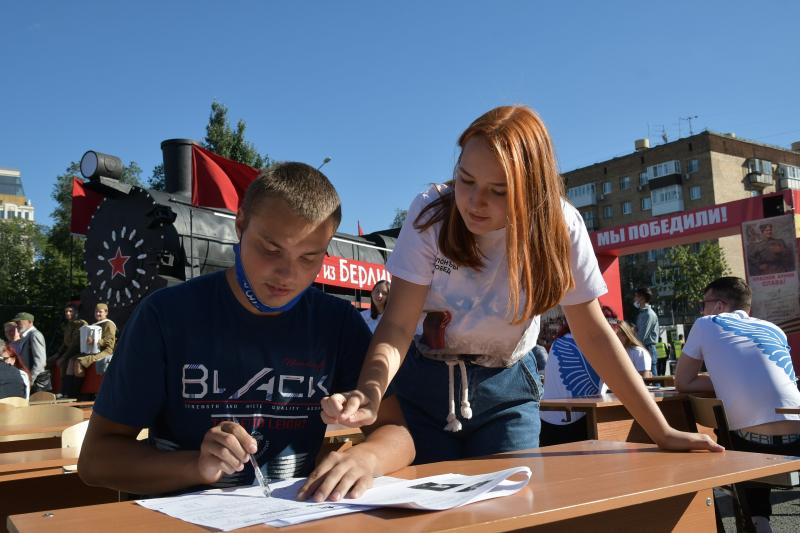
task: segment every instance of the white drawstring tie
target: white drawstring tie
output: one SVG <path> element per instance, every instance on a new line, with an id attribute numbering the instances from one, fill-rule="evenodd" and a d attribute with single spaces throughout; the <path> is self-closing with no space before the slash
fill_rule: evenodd
<path id="1" fill-rule="evenodd" d="M 461 391 L 460 413 L 463 419 L 468 420 L 472 418 L 472 410 L 468 398 L 469 392 L 467 371 L 463 360 L 459 359 L 455 360 L 449 360 L 445 361 L 448 367 L 449 407 L 446 426 L 444 427 L 444 431 L 457 432 L 461 430 L 462 426 L 461 422 L 457 419 L 455 409 L 454 376 L 454 367 L 457 363 L 460 368 L 462 386 Z"/>

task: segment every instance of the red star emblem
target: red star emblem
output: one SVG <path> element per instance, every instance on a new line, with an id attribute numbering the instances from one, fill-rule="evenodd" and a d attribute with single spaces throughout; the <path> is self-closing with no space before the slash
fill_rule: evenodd
<path id="1" fill-rule="evenodd" d="M 112 269 L 111 273 L 111 277 L 112 281 L 118 274 L 126 278 L 125 269 L 125 265 L 131 257 L 122 255 L 121 248 L 118 246 L 115 256 L 108 260 L 109 265 L 110 263 Z"/>

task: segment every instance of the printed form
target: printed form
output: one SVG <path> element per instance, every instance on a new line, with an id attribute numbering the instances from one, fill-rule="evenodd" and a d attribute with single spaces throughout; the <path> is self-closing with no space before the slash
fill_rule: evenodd
<path id="1" fill-rule="evenodd" d="M 228 489 L 215 489 L 172 497 L 137 500 L 139 505 L 197 525 L 227 531 L 258 524 L 281 527 L 334 516 L 384 507 L 393 507 L 422 510 L 444 510 L 483 500 L 514 494 L 526 486 L 531 478 L 531 470 L 525 466 L 479 475 L 446 474 L 411 480 L 383 476 L 374 480 L 374 486 L 358 499 L 344 499 L 338 502 L 305 502 L 296 500 L 296 496 L 306 479 L 295 478 L 272 483 L 272 497 L 266 498 L 258 485 Z"/>

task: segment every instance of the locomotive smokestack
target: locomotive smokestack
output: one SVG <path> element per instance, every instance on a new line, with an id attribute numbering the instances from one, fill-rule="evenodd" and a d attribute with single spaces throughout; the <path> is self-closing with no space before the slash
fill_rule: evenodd
<path id="1" fill-rule="evenodd" d="M 192 158 L 191 145 L 200 145 L 196 141 L 189 139 L 169 139 L 162 142 L 161 145 L 165 178 L 165 192 L 186 197 L 187 199 L 191 199 L 192 187 Z"/>

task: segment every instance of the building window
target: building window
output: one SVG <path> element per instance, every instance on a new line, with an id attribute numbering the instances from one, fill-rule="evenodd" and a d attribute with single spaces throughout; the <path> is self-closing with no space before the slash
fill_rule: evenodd
<path id="1" fill-rule="evenodd" d="M 619 187 L 621 191 L 628 190 L 631 186 L 630 181 L 630 177 L 626 176 L 624 176 L 619 179 Z"/>
<path id="2" fill-rule="evenodd" d="M 649 180 L 650 180 L 669 175 L 681 173 L 681 165 L 679 160 L 671 160 L 666 162 L 650 166 L 646 170 Z"/>
<path id="3" fill-rule="evenodd" d="M 647 211 L 651 209 L 651 199 L 648 195 L 648 197 L 645 197 L 641 198 L 641 210 L 643 211 Z"/>
<path id="4" fill-rule="evenodd" d="M 604 206 L 603 211 L 603 216 L 606 220 L 607 219 L 613 218 L 613 206 Z"/>
<path id="5" fill-rule="evenodd" d="M 632 212 L 632 206 L 630 201 L 624 201 L 626 202 L 622 202 L 622 211 L 623 215 L 630 215 Z"/>
<path id="6" fill-rule="evenodd" d="M 698 185 L 690 187 L 690 199 L 692 200 L 696 200 L 701 198 L 701 187 Z"/>
<path id="7" fill-rule="evenodd" d="M 610 181 L 604 181 L 602 184 L 602 194 L 607 194 L 611 193 L 612 187 L 612 185 Z"/>
<path id="8" fill-rule="evenodd" d="M 652 192 L 652 215 L 656 216 L 677 211 L 684 210 L 683 197 L 683 192 L 680 185 L 673 185 L 671 186 L 659 188 Z"/>
<path id="9" fill-rule="evenodd" d="M 649 262 L 655 262 L 657 257 L 656 254 L 656 250 L 649 250 L 647 253 L 647 257 Z"/>
<path id="10" fill-rule="evenodd" d="M 696 159 L 692 159 L 687 162 L 687 173 L 691 174 L 692 173 L 697 172 L 699 169 L 699 160 Z"/>
<path id="11" fill-rule="evenodd" d="M 763 174 L 766 175 L 772 175 L 772 165 L 770 161 L 760 159 L 752 158 L 747 161 L 747 165 L 750 172 Z"/>
<path id="12" fill-rule="evenodd" d="M 639 175 L 639 184 L 640 186 L 644 186 L 648 184 L 648 175 L 646 171 L 645 172 L 641 172 Z"/>

